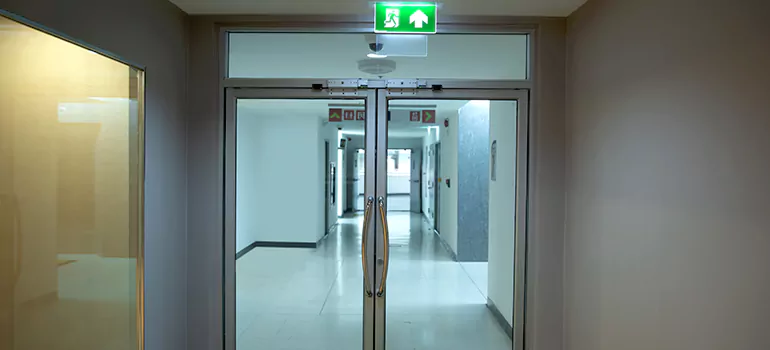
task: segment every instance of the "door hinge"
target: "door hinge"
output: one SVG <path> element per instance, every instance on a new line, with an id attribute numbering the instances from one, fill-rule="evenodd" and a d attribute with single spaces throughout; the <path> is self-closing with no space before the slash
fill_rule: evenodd
<path id="1" fill-rule="evenodd" d="M 328 80 L 327 85 L 328 91 L 330 96 L 343 96 L 358 95 L 359 90 L 368 88 L 368 79 L 339 79 L 337 80 Z"/>
<path id="2" fill-rule="evenodd" d="M 387 91 L 389 96 L 404 96 L 417 95 L 417 91 L 421 88 L 425 88 L 427 84 L 425 80 L 415 79 L 388 79 L 386 85 Z"/>

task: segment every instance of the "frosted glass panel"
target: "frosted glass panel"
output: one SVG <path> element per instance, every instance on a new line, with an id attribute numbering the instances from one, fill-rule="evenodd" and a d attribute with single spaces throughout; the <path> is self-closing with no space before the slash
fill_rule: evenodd
<path id="1" fill-rule="evenodd" d="M 528 35 L 461 35 L 449 34 L 425 36 L 408 36 L 401 38 L 391 35 L 378 37 L 372 34 L 273 33 L 230 33 L 229 38 L 229 77 L 236 78 L 420 78 L 447 79 L 514 80 L 527 80 Z M 370 48 L 370 43 L 383 45 L 374 49 Z M 381 55 L 370 57 L 374 52 Z"/>
<path id="2" fill-rule="evenodd" d="M 140 172 L 139 163 L 139 72 L 126 65 L 0 16 L 0 160 L 0 350 L 137 349 L 137 248 L 139 244 Z"/>

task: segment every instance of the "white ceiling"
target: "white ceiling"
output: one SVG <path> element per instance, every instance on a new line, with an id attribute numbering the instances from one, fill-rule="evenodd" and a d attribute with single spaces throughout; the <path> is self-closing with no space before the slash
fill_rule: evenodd
<path id="1" fill-rule="evenodd" d="M 369 48 L 366 35 L 362 34 L 253 33 L 235 33 L 230 36 L 229 47 L 230 51 L 229 72 L 231 77 L 256 78 L 377 78 L 359 70 L 358 61 L 367 59 Z M 427 37 L 427 57 L 387 57 L 396 62 L 396 70 L 383 76 L 387 78 L 406 78 L 477 79 L 490 80 L 507 79 L 511 80 L 526 79 L 528 42 L 526 35 L 433 35 Z M 398 40 L 410 40 L 406 37 L 390 37 L 390 43 L 384 45 L 386 50 L 398 44 Z"/>
<path id="2" fill-rule="evenodd" d="M 307 117 L 309 122 L 315 119 L 328 120 L 328 114 L 330 105 L 334 108 L 342 108 L 357 109 L 356 105 L 364 107 L 363 101 L 345 101 L 320 99 L 316 100 L 254 99 L 240 99 L 238 103 L 238 118 L 250 118 L 276 115 L 276 111 L 282 114 L 300 115 Z M 405 138 L 421 138 L 427 135 L 428 127 L 438 125 L 409 122 L 409 110 L 435 109 L 438 114 L 455 112 L 469 101 L 462 100 L 420 100 L 418 101 L 393 101 L 391 105 L 391 120 L 388 125 L 388 133 L 390 137 Z M 343 133 L 348 133 L 352 135 L 363 135 L 364 129 L 364 123 L 360 121 L 344 121 L 333 123 L 343 128 Z"/>
<path id="3" fill-rule="evenodd" d="M 189 14 L 296 14 L 319 15 L 367 15 L 374 12 L 372 8 L 374 1 L 355 0 L 201 0 L 169 0 Z M 439 5 L 439 15 L 517 16 L 544 16 L 567 17 L 587 0 L 440 0 Z"/>

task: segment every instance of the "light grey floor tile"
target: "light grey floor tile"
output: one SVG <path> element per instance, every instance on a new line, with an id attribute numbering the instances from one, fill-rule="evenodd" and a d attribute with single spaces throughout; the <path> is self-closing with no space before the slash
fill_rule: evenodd
<path id="1" fill-rule="evenodd" d="M 256 248 L 236 262 L 236 304 L 236 325 L 238 350 L 258 349 L 263 350 L 357 350 L 362 348 L 363 306 L 363 275 L 361 269 L 361 236 L 362 216 L 358 214 L 340 219 L 335 231 L 316 249 L 282 248 Z M 389 350 L 466 350 L 470 349 L 501 350 L 511 349 L 511 342 L 486 307 L 486 263 L 455 263 L 420 215 L 403 212 L 388 212 L 388 219 L 391 235 L 391 261 L 387 293 L 387 342 Z"/>

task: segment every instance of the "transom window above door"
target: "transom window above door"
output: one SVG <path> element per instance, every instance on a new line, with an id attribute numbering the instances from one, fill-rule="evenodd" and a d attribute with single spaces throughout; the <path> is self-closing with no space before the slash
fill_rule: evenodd
<path id="1" fill-rule="evenodd" d="M 383 78 L 423 78 L 493 80 L 528 80 L 529 35 L 525 34 L 486 34 L 397 35 L 381 35 L 358 33 L 337 34 L 315 33 L 228 33 L 228 78 L 307 78 L 354 77 L 370 79 Z"/>

